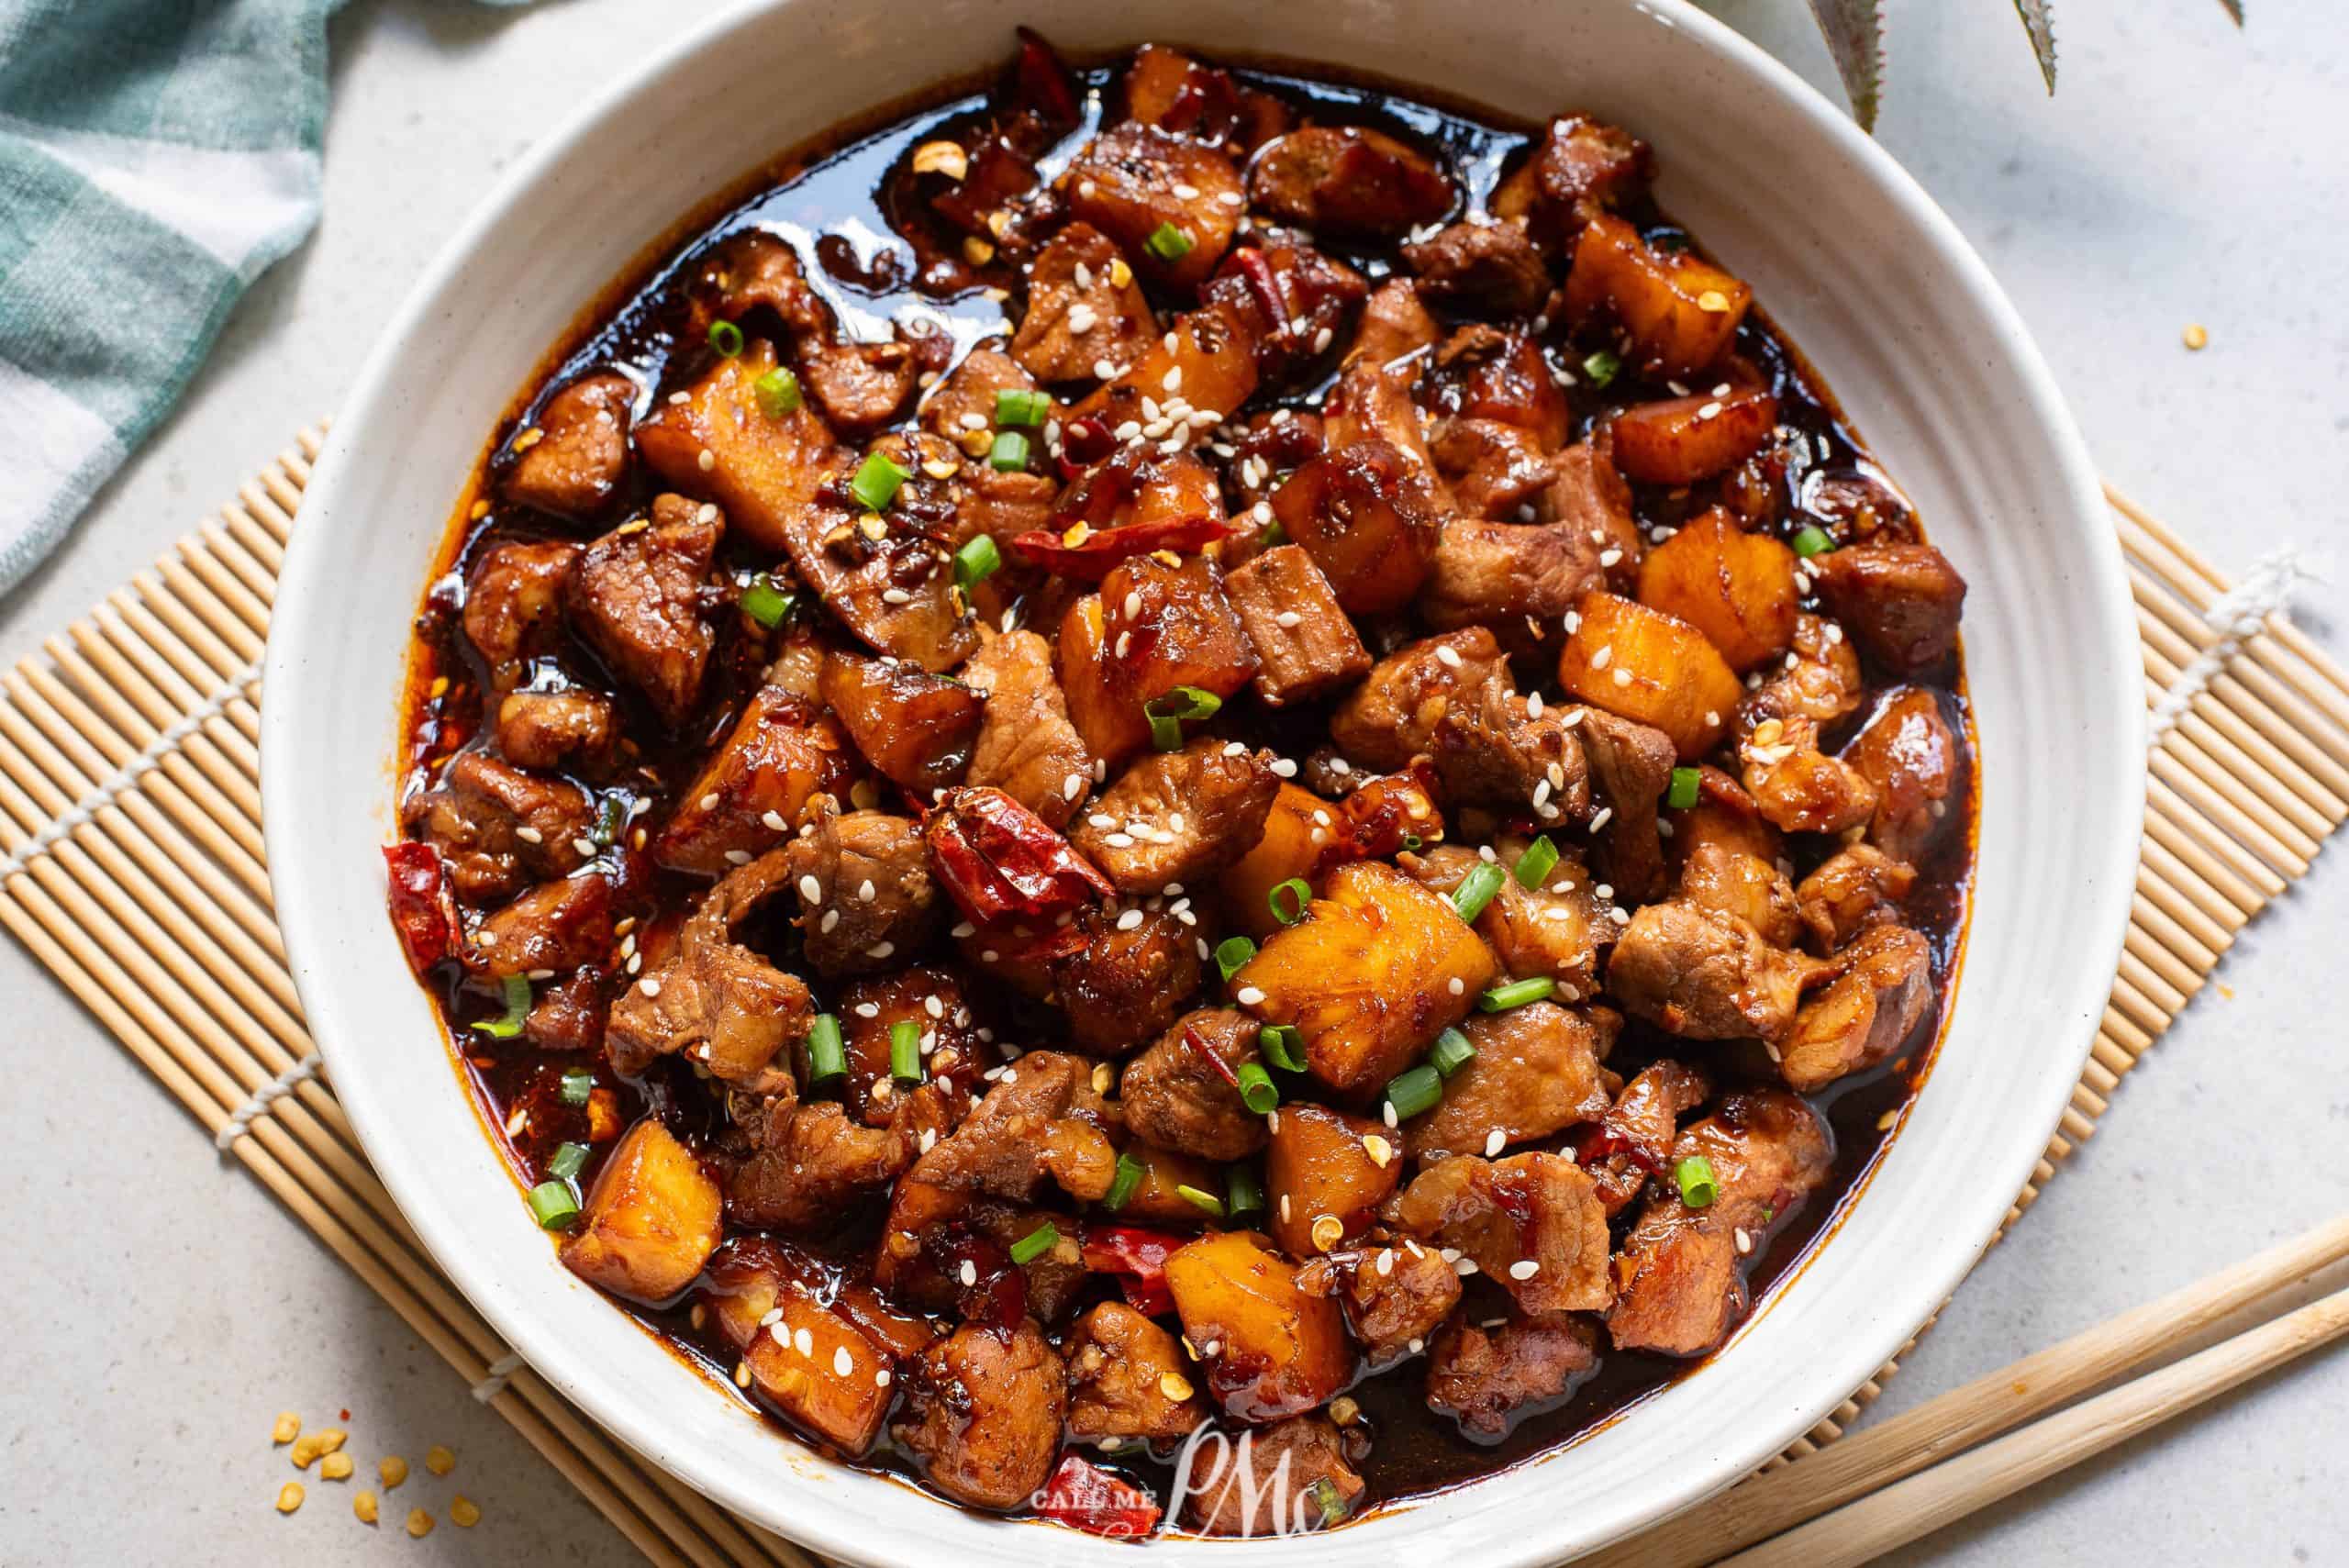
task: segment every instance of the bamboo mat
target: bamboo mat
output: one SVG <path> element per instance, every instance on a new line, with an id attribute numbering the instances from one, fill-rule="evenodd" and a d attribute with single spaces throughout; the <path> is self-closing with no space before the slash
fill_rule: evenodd
<path id="1" fill-rule="evenodd" d="M 196 1118 L 655 1564 L 818 1566 L 797 1548 L 706 1501 L 602 1432 L 525 1367 L 440 1274 L 367 1163 L 330 1090 L 320 1079 L 273 917 L 259 807 L 259 666 L 277 572 L 323 431 L 309 429 L 177 547 L 0 678 L 0 920 Z M 2108 491 L 2135 597 L 2150 707 L 2160 740 L 2150 755 L 2148 813 L 2132 925 L 2099 1038 L 2060 1129 L 2007 1219 L 2011 1225 L 2097 1123 L 2122 1078 L 2205 983 L 2240 929 L 2299 875 L 2349 810 L 2349 678 L 2281 615 L 2261 616 L 2158 520 Z M 1794 1462 L 1838 1436 L 1897 1368 L 1894 1361 L 1775 1463 Z"/>

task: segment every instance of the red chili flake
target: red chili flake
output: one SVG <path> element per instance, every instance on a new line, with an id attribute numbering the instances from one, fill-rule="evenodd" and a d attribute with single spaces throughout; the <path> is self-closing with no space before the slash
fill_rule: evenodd
<path id="1" fill-rule="evenodd" d="M 1408 839 L 1416 839 L 1423 845 L 1440 836 L 1444 826 L 1437 804 L 1436 780 L 1431 762 L 1418 757 L 1404 771 L 1367 780 L 1338 804 L 1339 830 L 1318 856 L 1313 874 L 1317 878 L 1347 861 L 1365 859 L 1386 860 L 1406 848 Z"/>
<path id="2" fill-rule="evenodd" d="M 1109 423 L 1095 414 L 1071 418 L 1063 427 L 1062 438 L 1063 480 L 1074 480 L 1088 466 L 1108 458 L 1117 448 Z"/>
<path id="3" fill-rule="evenodd" d="M 387 906 L 412 968 L 420 975 L 458 955 L 461 933 L 456 906 L 440 856 L 430 844 L 405 840 L 384 848 L 387 874 Z"/>
<path id="4" fill-rule="evenodd" d="M 1031 114 L 1049 128 L 1075 126 L 1080 117 L 1074 84 L 1066 68 L 1050 43 L 1034 32 L 1023 27 L 1017 29 L 1019 51 L 1012 72 L 1009 106 L 1015 112 Z"/>
<path id="5" fill-rule="evenodd" d="M 1072 1452 L 1064 1456 L 1034 1505 L 1037 1514 L 1091 1534 L 1118 1539 L 1138 1539 L 1150 1535 L 1163 1511 L 1149 1492 Z"/>
<path id="6" fill-rule="evenodd" d="M 1065 542 L 1065 533 L 1041 528 L 1019 535 L 1011 541 L 1014 550 L 1034 564 L 1063 576 L 1097 584 L 1125 558 L 1166 550 L 1190 554 L 1232 533 L 1227 522 L 1201 514 L 1182 517 L 1097 529 L 1083 536 L 1075 545 Z"/>
<path id="7" fill-rule="evenodd" d="M 1235 1070 L 1224 1059 L 1220 1053 L 1209 1046 L 1199 1035 L 1196 1026 L 1186 1025 L 1181 1037 L 1184 1044 L 1195 1053 L 1219 1076 L 1230 1086 L 1237 1090 L 1238 1084 Z"/>
<path id="8" fill-rule="evenodd" d="M 1185 1236 L 1141 1227 L 1090 1224 L 1084 1229 L 1081 1248 L 1082 1263 L 1091 1272 L 1119 1275 L 1131 1303 L 1150 1316 L 1156 1316 L 1172 1308 L 1171 1294 L 1164 1281 L 1164 1262 L 1172 1252 L 1187 1243 Z M 1155 1307 L 1145 1306 L 1140 1291 L 1160 1301 Z"/>
<path id="9" fill-rule="evenodd" d="M 938 878 L 971 921 L 982 925 L 1014 917 L 1045 918 L 1085 902 L 1089 892 L 1103 897 L 1114 896 L 1115 887 L 1103 873 L 1076 853 L 1063 836 L 998 788 L 968 786 L 951 791 L 928 817 L 923 830 Z"/>

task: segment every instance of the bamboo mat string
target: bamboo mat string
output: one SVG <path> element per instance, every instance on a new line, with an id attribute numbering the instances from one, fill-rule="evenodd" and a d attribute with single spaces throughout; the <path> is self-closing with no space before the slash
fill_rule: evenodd
<path id="1" fill-rule="evenodd" d="M 173 550 L 0 678 L 0 921 L 190 1113 L 221 1151 L 270 1190 L 641 1551 L 664 1568 L 819 1568 L 799 1548 L 729 1514 L 611 1440 L 537 1375 L 444 1281 L 365 1162 L 309 1040 L 273 917 L 259 806 L 259 664 L 285 546 L 324 432 L 302 436 Z M 2143 507 L 2110 492 L 2139 620 L 2149 721 L 2148 808 L 2132 920 L 2108 1005 L 2072 1104 L 2006 1221 L 2013 1224 L 2097 1125 L 2123 1080 L 2206 983 L 2244 925 L 2300 875 L 2349 811 L 2349 679 L 2284 614 L 2306 567 L 2279 551 L 2233 586 Z M 1835 1442 L 1898 1369 L 1898 1356 L 1768 1467 L 1776 1473 Z"/>

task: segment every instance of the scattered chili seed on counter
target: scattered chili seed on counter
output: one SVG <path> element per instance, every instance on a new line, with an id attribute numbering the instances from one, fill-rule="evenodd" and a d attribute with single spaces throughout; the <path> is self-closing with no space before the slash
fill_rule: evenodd
<path id="1" fill-rule="evenodd" d="M 379 1516 L 378 1501 L 375 1492 L 363 1489 L 356 1493 L 353 1498 L 353 1512 L 362 1522 L 372 1526 L 377 1523 Z"/>
<path id="2" fill-rule="evenodd" d="M 2209 341 L 2209 334 L 2205 327 L 2199 323 L 2188 325 L 2183 333 L 2184 346 L 2190 350 L 2199 350 L 2205 348 Z"/>
<path id="3" fill-rule="evenodd" d="M 443 1445 L 435 1444 L 429 1449 L 425 1460 L 426 1467 L 435 1475 L 445 1476 L 453 1470 L 456 1461 L 454 1453 Z"/>
<path id="4" fill-rule="evenodd" d="M 385 1490 L 395 1488 L 406 1479 L 409 1473 L 409 1466 L 403 1457 L 394 1455 L 384 1458 L 379 1463 L 378 1473 Z"/>
<path id="5" fill-rule="evenodd" d="M 290 1514 L 299 1508 L 304 1501 L 305 1492 L 301 1484 L 288 1481 L 280 1488 L 275 1504 L 276 1510 L 283 1514 Z"/>
<path id="6" fill-rule="evenodd" d="M 434 1527 L 434 1518 L 426 1510 L 419 1507 L 411 1510 L 406 1518 L 406 1529 L 410 1537 L 420 1539 L 429 1534 Z"/>
<path id="7" fill-rule="evenodd" d="M 353 1473 L 353 1462 L 347 1452 L 336 1451 L 324 1455 L 320 1461 L 319 1473 L 322 1479 L 334 1481 L 346 1480 Z"/>
<path id="8" fill-rule="evenodd" d="M 456 1495 L 449 1505 L 449 1513 L 451 1522 L 460 1527 L 469 1529 L 477 1524 L 482 1516 L 479 1507 L 463 1495 Z"/>
<path id="9" fill-rule="evenodd" d="M 301 1423 L 297 1414 L 285 1410 L 278 1415 L 273 1427 L 272 1440 L 273 1444 L 282 1445 L 294 1441 L 300 1434 Z"/>

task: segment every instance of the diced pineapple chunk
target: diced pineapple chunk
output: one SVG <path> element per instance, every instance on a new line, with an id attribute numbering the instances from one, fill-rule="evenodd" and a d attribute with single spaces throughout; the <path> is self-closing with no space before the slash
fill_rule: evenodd
<path id="1" fill-rule="evenodd" d="M 1377 1121 L 1345 1114 L 1310 1102 L 1283 1106 L 1266 1148 L 1264 1174 L 1273 1238 L 1291 1255 L 1304 1259 L 1330 1250 L 1366 1229 L 1378 1207 L 1396 1190 L 1403 1166 L 1398 1135 Z"/>
<path id="2" fill-rule="evenodd" d="M 840 1312 L 825 1305 L 796 1269 L 777 1265 L 781 1255 L 767 1243 L 756 1240 L 734 1244 L 711 1272 L 713 1289 L 708 1300 L 721 1331 L 739 1351 L 758 1391 L 797 1425 L 853 1457 L 869 1449 L 891 1404 L 892 1391 L 877 1375 L 894 1368 L 896 1357 Z"/>
<path id="3" fill-rule="evenodd" d="M 1692 762 L 1710 751 L 1721 737 L 1744 688 L 1705 633 L 1675 616 L 1596 590 L 1584 595 L 1577 607 L 1579 622 L 1561 651 L 1559 673 L 1562 685 L 1571 695 L 1596 706 L 1662 730 L 1673 740 L 1682 762 Z"/>
<path id="4" fill-rule="evenodd" d="M 1311 883 L 1321 853 L 1334 840 L 1340 818 L 1338 807 L 1294 784 L 1282 783 L 1262 835 L 1248 853 L 1219 874 L 1218 886 L 1223 895 L 1227 922 L 1235 930 L 1259 941 L 1281 928 L 1267 901 L 1273 887 L 1297 877 Z"/>
<path id="5" fill-rule="evenodd" d="M 1354 1357 L 1337 1301 L 1308 1295 L 1298 1286 L 1296 1266 L 1245 1232 L 1219 1232 L 1187 1244 L 1168 1256 L 1163 1271 L 1189 1342 L 1199 1351 L 1211 1392 L 1228 1413 L 1246 1421 L 1265 1422 L 1310 1410 L 1334 1396 L 1352 1375 Z"/>
<path id="6" fill-rule="evenodd" d="M 1273 935 L 1257 956 L 1233 976 L 1233 998 L 1264 1021 L 1296 1025 L 1303 1037 L 1308 1071 L 1341 1094 L 1367 1093 L 1403 1070 L 1441 1030 L 1462 1018 L 1497 972 L 1493 954 L 1450 902 L 1388 863 L 1363 861 L 1331 872 L 1322 897 L 1310 903 L 1306 918 Z"/>
<path id="7" fill-rule="evenodd" d="M 1104 607 L 1099 594 L 1086 595 L 1071 606 L 1063 620 L 1056 650 L 1056 672 L 1071 719 L 1088 752 L 1114 771 L 1149 743 L 1149 725 L 1140 707 L 1119 693 L 1109 666 Z"/>
<path id="8" fill-rule="evenodd" d="M 1652 250 L 1631 224 L 1609 214 L 1591 218 L 1578 239 L 1565 289 L 1565 314 L 1579 326 L 1610 317 L 1626 334 L 1631 357 L 1644 375 L 1660 378 L 1693 376 L 1716 361 L 1729 348 L 1753 296 L 1748 284 L 1687 251 L 1669 252 Z"/>
<path id="9" fill-rule="evenodd" d="M 1640 567 L 1639 597 L 1642 603 L 1688 622 L 1705 634 L 1740 673 L 1786 651 L 1792 640 L 1799 607 L 1793 551 L 1776 539 L 1741 529 L 1724 507 L 1709 509 L 1649 552 Z"/>
<path id="10" fill-rule="evenodd" d="M 562 1261 L 578 1275 L 618 1295 L 649 1303 L 668 1300 L 691 1284 L 721 1240 L 721 1195 L 718 1184 L 704 1170 L 697 1157 L 654 1118 L 649 1117 L 633 1127 L 614 1150 L 587 1196 L 581 1223 L 561 1250 Z"/>

